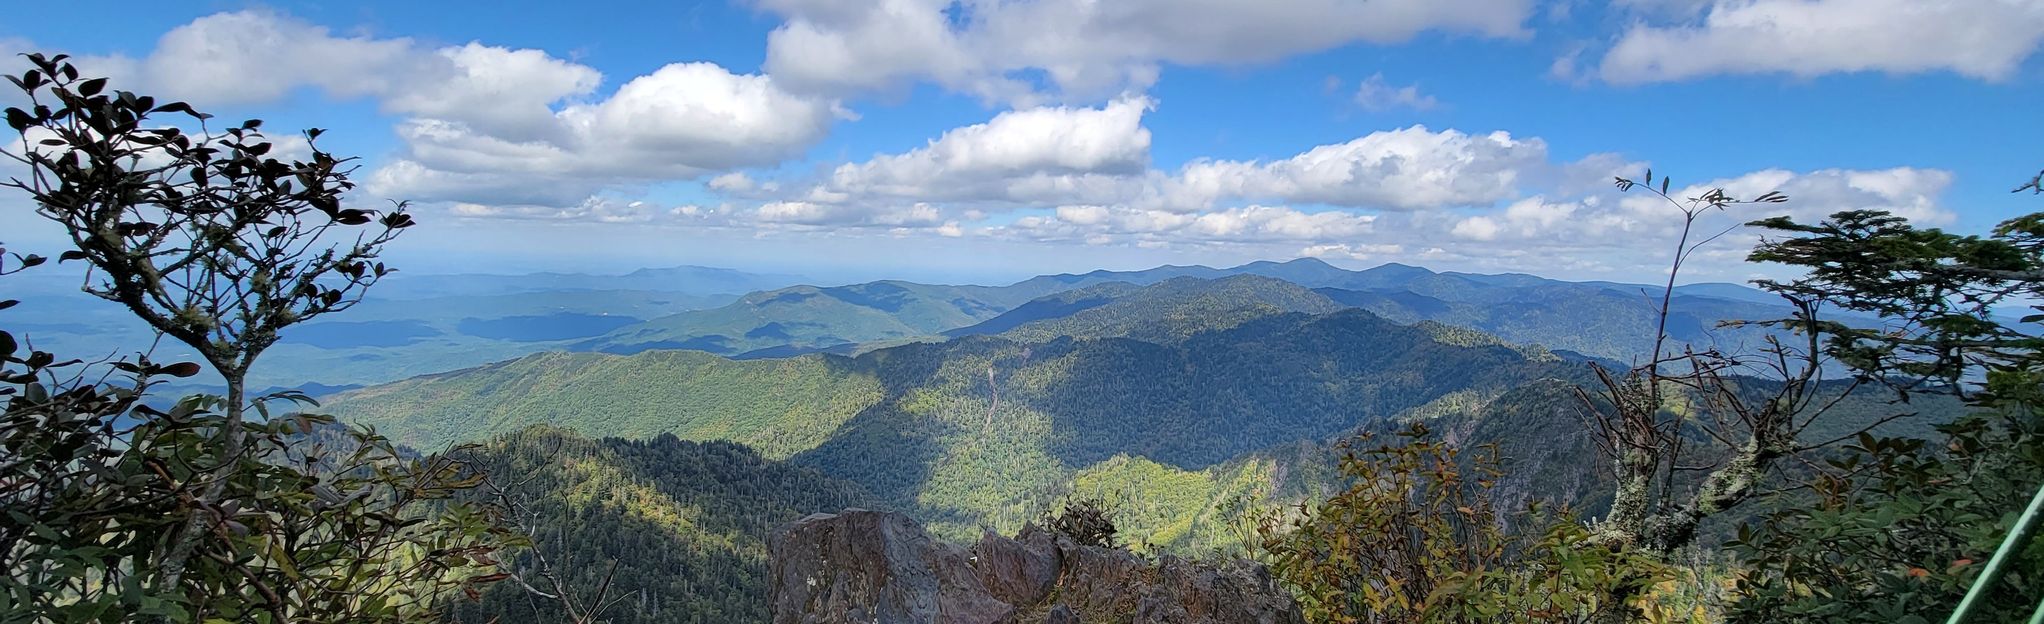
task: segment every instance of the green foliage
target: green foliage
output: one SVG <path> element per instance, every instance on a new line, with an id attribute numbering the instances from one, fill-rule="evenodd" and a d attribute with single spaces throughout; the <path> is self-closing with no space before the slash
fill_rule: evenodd
<path id="1" fill-rule="evenodd" d="M 1025 285 L 1001 287 L 932 285 L 896 281 L 884 281 L 833 287 L 799 286 L 750 294 L 727 306 L 674 314 L 627 326 L 588 342 L 587 348 L 616 353 L 634 353 L 651 349 L 688 348 L 726 355 L 737 355 L 761 349 L 806 350 L 868 342 L 931 335 L 983 321 L 1051 290 Z"/>
<path id="2" fill-rule="evenodd" d="M 1820 476 L 1809 499 L 1797 499 L 1741 530 L 1737 539 L 1726 544 L 1746 565 L 1731 620 L 1743 622 L 1914 622 L 1949 612 L 1978 577 L 1988 558 L 2012 530 L 2017 513 L 2044 481 L 2044 431 L 2034 413 L 1971 417 L 1940 428 L 1943 434 L 1934 445 L 1923 440 L 1863 437 L 1828 462 L 1838 472 Z M 2044 536 L 2020 548 L 2011 573 L 1994 586 L 1982 622 L 2021 622 L 2044 592 Z"/>
<path id="3" fill-rule="evenodd" d="M 821 444 L 843 422 L 881 399 L 882 388 L 870 366 L 836 356 L 812 355 L 789 359 L 732 361 L 696 351 L 655 351 L 629 356 L 595 354 L 543 353 L 497 364 L 367 388 L 330 397 L 329 410 L 349 422 L 377 426 L 406 444 L 427 449 L 451 443 L 479 441 L 541 423 L 602 435 L 649 438 L 668 432 L 692 440 L 730 440 L 756 447 L 770 457 L 783 458 Z"/>
<path id="4" fill-rule="evenodd" d="M 421 446 L 473 440 L 544 422 L 597 435 L 643 439 L 670 432 L 685 439 L 737 441 L 862 484 L 893 507 L 914 512 L 935 534 L 972 540 L 985 528 L 1011 532 L 1067 496 L 1101 498 L 1113 505 L 1127 542 L 1181 552 L 1240 551 L 1226 508 L 1231 500 L 1295 500 L 1332 481 L 1331 463 L 1317 443 L 1393 417 L 1441 418 L 1438 428 L 1513 446 L 1510 454 L 1529 466 L 1503 483 L 1515 506 L 1548 498 L 1596 507 L 1597 465 L 1582 459 L 1595 451 L 1581 434 L 1572 396 L 1541 380 L 1578 375 L 1578 366 L 1469 332 L 1432 324 L 1401 326 L 1358 310 L 1321 315 L 1272 314 L 1154 342 L 1115 337 L 1023 343 L 983 335 L 880 349 L 852 358 L 813 354 L 781 360 L 729 360 L 691 351 L 651 351 L 630 356 L 551 354 L 344 393 L 327 406 L 346 421 L 374 424 L 397 440 Z M 1262 288 L 1261 280 L 1238 280 L 1235 286 Z"/>
<path id="5" fill-rule="evenodd" d="M 1862 374 L 1917 392 L 1958 394 L 1983 413 L 1945 425 L 1931 441 L 1863 435 L 1830 459 L 1805 492 L 1784 498 L 1778 511 L 1741 531 L 1733 546 L 1750 570 L 1740 583 L 1741 598 L 1732 613 L 1736 621 L 1849 622 L 1919 622 L 1954 609 L 1969 589 L 1986 582 L 1971 621 L 2022 621 L 2044 589 L 2044 537 L 2014 544 L 2013 560 L 1999 579 L 1982 578 L 1988 558 L 2012 533 L 2018 512 L 2044 482 L 2044 436 L 2036 410 L 2044 401 L 2044 364 L 2033 315 L 2012 324 L 1993 315 L 1995 305 L 2014 299 L 2035 299 L 2044 286 L 2044 212 L 2006 221 L 1986 238 L 1915 228 L 1902 219 L 1879 211 L 1848 211 L 1811 226 L 1780 218 L 1755 223 L 1790 236 L 1765 242 L 1752 255 L 1753 260 L 1787 263 L 1810 271 L 1802 280 L 1763 283 L 1763 288 L 1828 305 L 1877 313 L 1890 322 L 1878 331 L 1834 324 L 1813 326 L 1827 338 L 1823 348 Z"/>
<path id="6" fill-rule="evenodd" d="M 522 541 L 502 527 L 495 508 L 451 500 L 477 483 L 463 463 L 444 456 L 406 457 L 384 439 L 362 430 L 324 430 L 336 448 L 311 444 L 306 435 L 332 421 L 309 414 L 242 424 L 250 444 L 239 458 L 220 458 L 214 441 L 225 422 L 218 397 L 190 397 L 163 412 L 140 405 L 137 390 L 83 386 L 63 389 L 32 381 L 15 386 L 0 421 L 0 444 L 13 459 L 0 465 L 0 498 L 9 501 L 0 528 L 0 622 L 231 621 L 282 624 L 288 622 L 425 622 L 437 620 L 436 607 L 496 580 L 486 568 L 497 552 Z M 193 557 L 174 579 L 161 566 L 188 519 L 198 517 L 206 528 L 193 539 Z M 234 467 L 225 473 L 223 505 L 194 505 L 193 496 L 220 474 L 212 468 L 224 462 Z"/>
<path id="7" fill-rule="evenodd" d="M 1112 519 L 1112 513 L 1102 500 L 1081 498 L 1067 501 L 1056 512 L 1046 511 L 1039 522 L 1045 529 L 1066 536 L 1081 545 L 1109 548 L 1119 548 L 1116 536 L 1118 531 Z"/>
<path id="8" fill-rule="evenodd" d="M 2044 316 L 2030 316 L 2015 324 L 2002 323 L 1994 315 L 1994 307 L 2010 300 L 2035 299 L 2044 289 L 2044 213 L 2015 218 L 1998 225 L 1991 236 L 1962 236 L 1935 229 L 1920 229 L 1885 211 L 1843 211 L 1816 225 L 1801 224 L 1783 217 L 1753 223 L 1787 235 L 1761 244 L 1750 256 L 1751 261 L 1789 264 L 1810 272 L 1799 281 L 1758 281 L 1764 289 L 1845 309 L 1879 314 L 1886 322 L 1881 327 L 1857 327 L 1829 322 L 1815 328 L 1827 336 L 1826 351 L 1861 373 L 1876 377 L 1901 376 L 1951 386 L 1980 380 L 1966 378 L 1969 371 L 2033 371 L 2034 355 L 2044 342 L 2033 333 L 2034 324 Z"/>
<path id="9" fill-rule="evenodd" d="M 738 441 L 857 482 L 900 509 L 915 509 L 931 529 L 949 537 L 976 537 L 982 524 L 1012 532 L 1070 490 L 1073 474 L 1119 455 L 1141 456 L 1177 470 L 1198 471 L 1268 447 L 1333 436 L 1453 392 L 1482 387 L 1491 392 L 1563 369 L 1563 363 L 1533 360 L 1503 345 L 1458 346 L 1439 343 L 1427 332 L 1352 310 L 1322 316 L 1272 315 L 1162 343 L 1110 338 L 1026 344 L 986 336 L 876 350 L 853 358 L 816 354 L 781 360 L 729 360 L 695 352 L 654 351 L 628 356 L 550 354 L 345 393 L 332 398 L 328 408 L 350 422 L 370 424 L 411 445 L 477 440 L 532 424 L 548 423 L 596 435 L 646 438 L 669 432 L 686 439 Z M 1168 529 L 1161 517 L 1145 523 L 1142 539 Z M 1120 489 L 1096 494 L 1120 503 Z M 1218 536 L 1204 521 L 1195 534 Z"/>
<path id="10" fill-rule="evenodd" d="M 1591 544 L 1589 531 L 1563 517 L 1526 518 L 1515 532 L 1504 529 L 1488 492 L 1502 472 L 1495 448 L 1477 448 L 1466 458 L 1464 450 L 1432 438 L 1426 427 L 1416 425 L 1399 434 L 1399 442 L 1345 452 L 1339 468 L 1351 485 L 1323 502 L 1300 505 L 1294 514 L 1267 513 L 1258 530 L 1274 574 L 1296 592 L 1309 621 L 1334 623 L 1391 622 L 1586 622 L 1631 610 L 1631 605 L 1610 604 L 1608 597 L 1632 595 L 1669 575 L 1654 559 L 1634 551 Z M 1353 444 L 1369 446 L 1374 438 L 1364 435 Z"/>
<path id="11" fill-rule="evenodd" d="M 1306 288 L 1277 279 L 1251 275 L 1241 275 L 1212 280 L 1180 277 L 1131 291 L 1116 283 L 1087 289 L 1078 296 L 1096 293 L 1114 295 L 1106 303 L 1064 316 L 1024 323 L 1001 334 L 1006 337 L 1025 342 L 1042 342 L 1061 337 L 1084 338 L 1125 337 L 1151 342 L 1166 343 L 1186 339 L 1193 334 L 1230 328 L 1255 319 L 1288 312 L 1324 314 L 1341 310 L 1343 306 Z"/>
<path id="12" fill-rule="evenodd" d="M 348 161 L 317 148 L 318 128 L 304 132 L 311 160 L 284 162 L 268 155 L 274 148 L 253 118 L 219 133 L 189 134 L 161 118 L 174 113 L 201 123 L 211 117 L 182 102 L 157 102 L 149 96 L 108 89 L 106 78 L 82 79 L 65 57 L 27 56 L 34 68 L 10 79 L 32 105 L 5 110 L 8 126 L 19 135 L 23 153 L 9 155 L 31 171 L 0 186 L 21 191 L 34 200 L 36 214 L 65 229 L 72 247 L 60 259 L 83 260 L 96 269 L 84 286 L 85 292 L 121 304 L 155 330 L 194 349 L 235 386 L 283 328 L 353 305 L 363 292 L 391 271 L 377 259 L 382 247 L 415 222 L 401 208 L 385 213 L 342 206 L 342 195 L 353 188 Z M 329 231 L 339 240 L 358 226 L 372 226 L 346 245 L 321 245 Z M 230 420 L 239 416 L 239 404 L 227 408 Z"/>
<path id="13" fill-rule="evenodd" d="M 868 502 L 857 486 L 767 458 L 741 445 L 725 442 L 694 443 L 664 435 L 645 440 L 593 439 L 543 425 L 518 431 L 488 442 L 465 457 L 520 499 L 533 533 L 534 549 L 544 554 L 565 587 L 589 591 L 609 579 L 610 593 L 620 600 L 601 615 L 614 624 L 651 622 L 712 624 L 766 622 L 767 538 L 778 527 L 813 512 L 834 512 Z M 558 603 L 534 600 L 515 584 L 501 583 L 486 590 L 480 602 L 452 604 L 449 609 L 457 622 L 548 623 L 566 621 Z M 538 585 L 537 563 L 529 550 L 505 558 L 509 570 Z"/>
<path id="14" fill-rule="evenodd" d="M 1258 504 L 1292 493 L 1276 481 L 1296 465 L 1296 457 L 1258 454 L 1198 470 L 1185 470 L 1140 457 L 1117 456 L 1077 471 L 1070 479 L 1070 496 L 1102 500 L 1113 510 L 1117 525 L 1133 547 L 1183 553 L 1243 553 L 1245 544 L 1235 528 L 1241 505 Z"/>
<path id="15" fill-rule="evenodd" d="M 272 399 L 307 401 L 302 395 L 247 398 L 245 373 L 287 326 L 349 307 L 390 270 L 376 259 L 381 247 L 413 222 L 401 209 L 380 213 L 341 206 L 341 196 L 352 187 L 347 161 L 313 147 L 310 161 L 279 162 L 253 119 L 214 134 L 190 106 L 108 88 L 104 78 L 82 79 L 64 56 L 27 55 L 33 69 L 9 78 L 29 102 L 4 113 L 25 151 L 4 154 L 26 166 L 28 174 L 1 184 L 32 197 L 36 214 L 65 229 L 71 247 L 58 257 L 90 264 L 83 291 L 117 304 L 153 329 L 197 351 L 227 382 L 226 397 L 192 396 L 165 410 L 146 404 L 154 376 L 195 376 L 198 363 L 155 364 L 145 355 L 86 364 L 23 348 L 11 333 L 0 331 L 0 395 L 8 398 L 0 423 L 0 571 L 0 622 L 162 621 L 307 622 L 422 622 L 435 620 L 435 606 L 503 578 L 487 572 L 497 551 L 520 542 L 491 507 L 452 500 L 479 483 L 462 462 L 443 456 L 413 457 L 371 432 L 316 433 L 327 417 L 271 414 Z M 201 123 L 193 135 L 152 116 L 178 113 Z M 328 234 L 354 233 L 345 245 L 322 244 Z M 341 444 L 334 450 L 310 441 L 321 436 Z M 42 263 L 34 256 L 17 258 L 21 268 Z"/>

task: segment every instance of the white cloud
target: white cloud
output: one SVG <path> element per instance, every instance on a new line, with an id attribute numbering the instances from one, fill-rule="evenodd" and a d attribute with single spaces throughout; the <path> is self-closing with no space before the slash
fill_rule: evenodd
<path id="1" fill-rule="evenodd" d="M 1623 194 L 1609 189 L 1566 201 L 1535 195 L 1475 214 L 1449 218 L 1418 212 L 1379 222 L 1379 231 L 1400 243 L 1437 245 L 1475 269 L 1518 270 L 1551 266 L 1586 272 L 1622 272 L 1648 258 L 1657 262 L 1673 251 L 1682 221 L 1675 207 L 1660 198 L 1637 191 Z M 1802 172 L 1771 169 L 1677 187 L 1669 192 L 1678 199 L 1698 196 L 1712 188 L 1721 188 L 1735 198 L 1751 198 L 1774 190 L 1789 196 L 1785 204 L 1734 205 L 1725 211 L 1707 211 L 1696 226 L 1697 238 L 1726 233 L 1693 257 L 1692 278 L 1736 279 L 1753 268 L 1743 260 L 1760 235 L 1741 224 L 1783 213 L 1804 222 L 1814 222 L 1842 210 L 1886 210 L 1928 227 L 1952 223 L 1956 215 L 1939 202 L 1954 178 L 1946 171 L 1903 167 L 1877 170 L 1830 169 Z"/>
<path id="2" fill-rule="evenodd" d="M 1195 160 L 1174 172 L 1147 168 L 1151 134 L 1140 122 L 1153 103 L 1143 98 L 1123 98 L 1099 108 L 1041 107 L 1001 113 L 988 122 L 949 130 L 922 148 L 842 165 L 821 179 L 789 185 L 787 191 L 750 191 L 729 180 L 712 183 L 730 195 L 836 206 L 835 222 L 913 202 L 938 204 L 950 219 L 967 216 L 962 211 L 997 212 L 1062 206 L 1060 218 L 1084 224 L 1104 217 L 1097 211 L 1120 207 L 1140 212 L 1202 214 L 1247 203 L 1314 204 L 1361 210 L 1415 211 L 1483 206 L 1518 197 L 1529 187 L 1578 188 L 1578 176 L 1603 182 L 1627 164 L 1621 159 L 1602 154 L 1569 165 L 1551 163 L 1544 140 L 1516 138 L 1503 132 L 1474 135 L 1454 130 L 1433 131 L 1421 126 L 1375 132 L 1345 143 L 1319 146 L 1288 158 L 1273 161 Z"/>
<path id="3" fill-rule="evenodd" d="M 513 140 L 552 138 L 552 103 L 591 95 L 602 80 L 601 74 L 592 68 L 555 58 L 542 51 L 530 49 L 514 50 L 471 42 L 463 46 L 444 48 L 434 52 L 445 61 L 424 61 L 440 76 L 429 85 L 409 84 L 384 94 L 386 110 L 425 118 L 458 120 L 477 130 Z"/>
<path id="4" fill-rule="evenodd" d="M 189 100 L 198 107 L 273 101 L 301 89 L 315 89 L 333 98 L 371 98 L 386 112 L 403 117 L 396 130 L 403 144 L 396 159 L 366 175 L 365 191 L 382 197 L 491 206 L 547 206 L 560 214 L 598 215 L 581 207 L 594 194 L 615 187 L 709 175 L 741 167 L 773 165 L 796 156 L 822 138 L 842 111 L 835 102 L 790 94 L 768 76 L 735 74 L 711 63 L 676 63 L 628 80 L 606 97 L 596 97 L 604 77 L 595 69 L 536 50 L 495 47 L 478 42 L 434 48 L 409 39 L 337 35 L 324 27 L 273 12 L 245 11 L 205 16 L 167 32 L 144 58 L 113 56 L 80 58 L 81 71 L 115 77 L 118 87 Z"/>
<path id="5" fill-rule="evenodd" d="M 999 198 L 1031 195 L 1056 178 L 1091 174 L 1120 175 L 1141 173 L 1148 163 L 1151 134 L 1141 123 L 1142 117 L 1154 104 L 1146 98 L 1122 98 L 1099 108 L 1042 107 L 1002 112 L 988 122 L 949 130 L 926 146 L 902 154 L 877 156 L 867 162 L 842 165 L 834 171 L 822 192 L 845 195 L 938 198 L 978 197 Z"/>
<path id="6" fill-rule="evenodd" d="M 1038 71 L 1058 94 L 1090 99 L 1153 83 L 1161 64 L 1234 65 L 1265 62 L 1354 43 L 1393 44 L 1432 30 L 1504 38 L 1524 37 L 1532 0 L 1273 0 L 1266 2 L 1143 0 L 1045 0 L 1034 2 L 988 2 L 941 0 L 882 0 L 870 3 L 846 3 L 829 0 L 756 0 L 758 5 L 787 19 L 769 35 L 766 70 L 796 88 L 834 95 L 897 87 L 923 79 L 994 101 L 1031 102 L 1042 95 L 1026 74 Z"/>
<path id="7" fill-rule="evenodd" d="M 1675 10 L 1676 15 L 1702 13 L 1702 17 L 1668 25 L 1635 24 L 1603 57 L 1597 71 L 1605 81 L 1620 83 L 1667 81 L 1721 74 L 1784 74 L 1807 77 L 1830 73 L 1872 71 L 1902 74 L 1947 71 L 1985 80 L 2007 79 L 2044 41 L 2044 4 L 2030 0 L 1716 0 L 1706 9 Z"/>
<path id="8" fill-rule="evenodd" d="M 1339 258 L 1355 260 L 1370 260 L 1399 255 L 1406 253 L 1406 247 L 1399 244 L 1322 244 L 1308 246 L 1298 252 L 1299 256 L 1322 258 Z"/>
<path id="9" fill-rule="evenodd" d="M 460 218 L 493 218 L 565 221 L 592 221 L 602 223 L 646 223 L 654 221 L 660 211 L 642 202 L 635 201 L 627 202 L 601 197 L 589 197 L 576 204 L 563 207 L 537 205 L 491 204 L 468 202 L 450 202 L 446 207 L 448 214 Z"/>
<path id="10" fill-rule="evenodd" d="M 1170 196 L 1204 204 L 1218 198 L 1275 198 L 1287 201 L 1400 210 L 1413 210 L 1485 204 L 1513 197 L 1521 185 L 1550 169 L 1545 142 L 1538 139 L 1516 139 L 1503 131 L 1474 136 L 1454 130 L 1431 131 L 1421 125 L 1403 129 L 1376 132 L 1343 144 L 1319 146 L 1286 160 L 1264 163 L 1237 161 L 1200 161 L 1185 166 L 1173 181 Z"/>
<path id="11" fill-rule="evenodd" d="M 768 222 L 814 225 L 829 223 L 840 214 L 841 207 L 796 201 L 783 201 L 764 204 L 758 208 L 758 219 Z"/>
<path id="12" fill-rule="evenodd" d="M 389 94 L 421 72 L 425 64 L 416 45 L 408 39 L 381 39 L 333 36 L 328 29 L 271 13 L 246 11 L 205 16 L 172 30 L 159 39 L 153 54 L 132 64 L 135 74 L 116 77 L 146 80 L 152 88 L 174 98 L 189 99 L 215 105 L 273 101 L 302 86 L 316 87 L 343 98 Z M 103 70 L 87 65 L 81 70 L 119 72 L 128 61 L 119 58 Z"/>
<path id="13" fill-rule="evenodd" d="M 552 115 L 532 134 L 552 139 L 520 140 L 487 132 L 461 121 L 415 119 L 399 126 L 407 147 L 401 159 L 372 174 L 368 189 L 377 195 L 428 200 L 459 200 L 492 188 L 500 200 L 558 204 L 563 197 L 585 196 L 602 188 L 625 183 L 696 177 L 738 167 L 773 164 L 792 157 L 826 134 L 833 117 L 829 104 L 783 93 L 766 76 L 733 74 L 709 63 L 673 64 L 627 82 L 604 101 L 569 105 Z"/>
<path id="14" fill-rule="evenodd" d="M 1953 181 L 1953 175 L 1945 170 L 1898 167 L 1879 170 L 1828 169 L 1799 173 L 1778 169 L 1763 170 L 1728 179 L 1714 180 L 1688 188 L 1677 196 L 1693 196 L 1708 188 L 1723 188 L 1734 197 L 1749 198 L 1771 191 L 1780 191 L 1791 199 L 1788 203 L 1747 209 L 1786 213 L 1806 221 L 1813 221 L 1843 210 L 1884 210 L 1926 226 L 1950 225 L 1956 218 L 1956 213 L 1941 205 L 1938 199 Z"/>
<path id="15" fill-rule="evenodd" d="M 1451 232 L 1454 236 L 1474 240 L 1488 241 L 1496 239 L 1501 228 L 1496 219 L 1488 216 L 1477 216 L 1464 219 L 1456 224 Z"/>
<path id="16" fill-rule="evenodd" d="M 1004 226 L 993 228 L 991 233 L 1040 240 L 1079 242 L 1090 244 L 1126 243 L 1295 242 L 1318 242 L 1348 239 L 1372 233 L 1377 216 L 1335 210 L 1310 213 L 1279 206 L 1252 205 L 1197 213 L 1188 213 L 1115 206 L 1060 206 L 1049 215 L 1023 216 Z"/>
<path id="17" fill-rule="evenodd" d="M 738 193 L 748 192 L 756 188 L 756 184 L 752 178 L 743 172 L 731 172 L 713 178 L 706 184 L 710 189 L 718 191 Z"/>
<path id="18" fill-rule="evenodd" d="M 1435 97 L 1421 93 L 1416 85 L 1394 86 L 1387 82 L 1381 73 L 1370 76 L 1362 82 L 1354 96 L 1355 102 L 1365 109 L 1372 111 L 1386 111 L 1398 109 L 1429 110 L 1435 108 L 1439 103 Z"/>

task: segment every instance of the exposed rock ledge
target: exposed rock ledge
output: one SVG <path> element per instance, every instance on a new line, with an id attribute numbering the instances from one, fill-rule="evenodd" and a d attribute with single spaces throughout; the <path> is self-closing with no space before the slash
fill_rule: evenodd
<path id="1" fill-rule="evenodd" d="M 870 623 L 875 624 L 1296 624 L 1303 621 L 1295 604 L 1262 567 L 1244 562 L 1223 568 L 1164 555 L 1151 561 L 1125 551 L 1078 545 L 1066 537 L 1031 526 L 1012 539 L 988 533 L 969 549 L 936 541 L 906 515 L 851 509 L 838 514 L 814 514 L 783 529 L 771 541 L 770 600 L 774 624 Z"/>

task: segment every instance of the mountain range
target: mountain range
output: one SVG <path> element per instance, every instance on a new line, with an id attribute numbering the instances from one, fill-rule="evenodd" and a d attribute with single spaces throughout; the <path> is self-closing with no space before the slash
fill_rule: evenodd
<path id="1" fill-rule="evenodd" d="M 1147 286 L 1177 279 L 1212 280 L 1242 275 L 1272 278 L 1314 291 L 1332 305 L 1361 308 L 1402 324 L 1430 320 L 1487 332 L 1509 341 L 1621 360 L 1650 349 L 1657 321 L 1659 287 L 1609 282 L 1567 282 L 1520 274 L 1490 275 L 1442 272 L 1393 263 L 1353 272 L 1307 257 L 1287 262 L 1258 262 L 1222 269 L 1199 266 L 1166 266 L 1140 271 L 1109 271 L 1041 276 L 1005 286 L 943 286 L 891 281 L 833 287 L 800 286 L 752 294 L 726 306 L 685 312 L 624 326 L 571 348 L 626 354 L 652 349 L 693 349 L 733 357 L 778 357 L 816 351 L 852 353 L 877 345 L 1004 331 L 1023 323 L 1080 313 L 1131 286 Z M 1757 337 L 1754 331 L 1719 328 L 1720 321 L 1773 319 L 1787 315 L 1790 309 L 1771 294 L 1735 284 L 1710 283 L 1678 286 L 1668 329 L 1674 340 L 1694 343 L 1739 342 Z"/>
<path id="2" fill-rule="evenodd" d="M 549 514 L 605 529 L 594 543 L 554 542 L 591 565 L 607 557 L 663 598 L 630 607 L 617 621 L 756 621 L 763 587 L 752 571 L 769 530 L 802 514 L 851 505 L 906 511 L 942 538 L 967 541 L 988 530 L 1007 533 L 1072 497 L 1107 500 L 1126 539 L 1140 549 L 1186 553 L 1242 553 L 1245 511 L 1315 499 L 1343 486 L 1334 467 L 1346 440 L 1419 422 L 1461 444 L 1497 444 L 1510 461 L 1495 493 L 1509 506 L 1556 500 L 1592 517 L 1608 506 L 1607 480 L 1575 389 L 1595 382 L 1587 363 L 1619 366 L 1652 340 L 1654 306 L 1641 285 L 1560 282 L 1530 276 L 1441 273 L 1396 264 L 1351 272 L 1311 260 L 1224 268 L 1184 267 L 1037 277 L 1006 286 L 942 286 L 890 281 L 832 287 L 796 286 L 743 295 L 723 305 L 659 316 L 516 358 L 331 393 L 323 410 L 419 449 L 481 442 L 487 461 L 551 475 L 532 481 Z M 1706 283 L 1678 288 L 1670 333 L 1678 342 L 1747 340 L 1758 333 L 1714 328 L 1717 320 L 1773 318 L 1786 312 L 1757 290 Z M 1834 436 L 1901 409 L 1878 395 L 1851 396 L 1813 436 Z M 1918 417 L 1887 425 L 1888 433 L 1919 434 L 1960 409 L 1938 399 L 1917 399 Z M 515 614 L 515 598 L 494 594 L 467 612 L 479 621 L 548 621 L 544 614 Z M 566 448 L 564 464 L 533 463 Z"/>
<path id="3" fill-rule="evenodd" d="M 1532 396 L 1520 389 L 1541 384 L 1587 384 L 1586 356 L 1430 319 L 1395 318 L 1372 309 L 1473 314 L 1487 298 L 1506 311 L 1477 316 L 1529 332 L 1555 332 L 1538 324 L 1569 314 L 1510 304 L 1510 292 L 1545 294 L 1551 305 L 1621 306 L 1623 285 L 1578 285 L 1528 278 L 1443 274 L 1396 266 L 1352 273 L 1310 262 L 1259 265 L 1211 279 L 1178 274 L 1196 270 L 1172 266 L 1119 282 L 1109 273 L 1043 278 L 1005 288 L 924 287 L 890 282 L 832 289 L 795 288 L 753 295 L 720 310 L 862 310 L 900 312 L 894 339 L 915 327 L 934 337 L 842 354 L 821 351 L 783 357 L 726 357 L 706 350 L 649 348 L 632 353 L 552 352 L 334 394 L 326 409 L 422 449 L 488 439 L 539 424 L 600 436 L 732 441 L 854 483 L 894 508 L 911 509 L 940 533 L 966 536 L 982 525 L 1011 530 L 1051 501 L 1084 487 L 1144 477 L 1237 482 L 1245 466 L 1257 467 L 1268 491 L 1283 483 L 1286 462 L 1254 462 L 1257 453 L 1298 444 L 1325 444 L 1376 424 L 1426 418 L 1550 409 L 1555 392 Z M 1031 282 L 1069 287 L 995 312 L 956 302 L 1010 296 Z M 1630 316 L 1605 309 L 1603 323 L 1570 317 L 1569 325 L 1615 334 Z M 1712 295 L 1682 295 L 1733 312 L 1765 314 L 1756 304 Z M 1373 292 L 1387 302 L 1402 283 L 1400 303 L 1353 306 L 1336 297 Z M 1310 288 L 1265 272 L 1350 286 Z M 1181 540 L 1211 541 L 1212 527 L 1175 533 Z M 1639 337 L 1600 340 L 1604 354 Z"/>

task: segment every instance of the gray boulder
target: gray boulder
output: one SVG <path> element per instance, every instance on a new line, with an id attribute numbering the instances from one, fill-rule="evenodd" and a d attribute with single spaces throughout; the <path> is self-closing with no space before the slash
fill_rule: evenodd
<path id="1" fill-rule="evenodd" d="M 770 543 L 771 561 L 769 599 L 775 624 L 888 623 L 924 623 L 995 624 L 1009 620 L 1015 609 L 992 596 L 982 585 L 964 550 L 932 539 L 921 527 L 903 515 L 851 509 L 839 514 L 815 514 L 796 522 L 791 529 L 778 533 Z"/>

